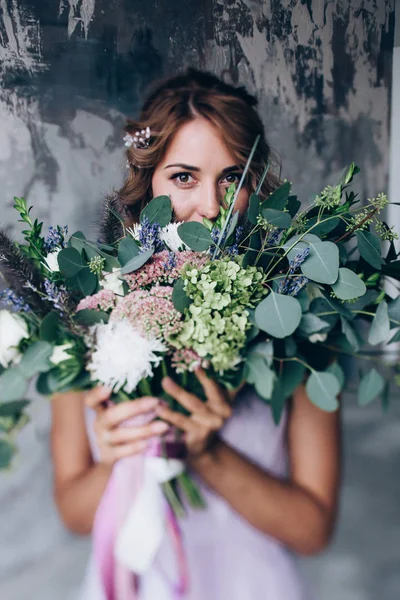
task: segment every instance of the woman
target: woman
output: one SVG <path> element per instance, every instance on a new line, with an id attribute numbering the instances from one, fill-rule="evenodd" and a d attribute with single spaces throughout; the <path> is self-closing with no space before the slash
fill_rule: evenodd
<path id="1" fill-rule="evenodd" d="M 190 583 L 187 593 L 177 596 L 171 586 L 175 573 L 168 547 L 162 547 L 152 567 L 136 581 L 139 600 L 172 600 L 176 596 L 192 600 L 306 600 L 310 597 L 293 563 L 292 554 L 312 555 L 322 550 L 330 540 L 336 516 L 339 482 L 339 415 L 322 412 L 309 401 L 303 386 L 297 388 L 279 426 L 274 425 L 270 409 L 248 385 L 231 398 L 199 369 L 197 374 L 208 399 L 205 404 L 169 379 L 164 379 L 163 388 L 190 412 L 188 418 L 176 413 L 149 397 L 110 407 L 106 401 L 110 392 L 101 387 L 86 394 L 72 393 L 56 396 L 53 401 L 52 447 L 55 469 L 55 498 L 62 518 L 69 529 L 80 534 L 92 532 L 95 515 L 108 484 L 113 467 L 120 459 L 137 455 L 145 450 L 150 439 L 164 434 L 172 424 L 186 433 L 188 467 L 196 478 L 207 503 L 205 511 L 190 511 L 180 524 Z M 142 207 L 155 195 L 170 195 L 177 221 L 199 221 L 216 218 L 226 188 L 232 183 L 237 183 L 256 136 L 262 135 L 245 185 L 239 194 L 237 206 L 242 216 L 270 155 L 260 119 L 255 109 L 256 100 L 243 89 L 230 86 L 209 74 L 191 70 L 184 74 L 159 83 L 147 99 L 138 122 L 127 122 L 129 175 L 119 197 L 129 222 L 134 224 Z M 92 561 L 82 598 L 86 600 L 105 600 L 99 585 L 98 567 Z M 126 420 L 151 413 L 161 418 L 141 426 L 126 426 Z M 133 143 L 136 131 L 150 127 L 150 143 Z M 268 174 L 261 193 L 266 196 L 278 183 Z M 129 597 L 129 591 L 114 593 L 109 598 L 124 600 Z M 131 578 L 132 593 L 136 585 Z"/>

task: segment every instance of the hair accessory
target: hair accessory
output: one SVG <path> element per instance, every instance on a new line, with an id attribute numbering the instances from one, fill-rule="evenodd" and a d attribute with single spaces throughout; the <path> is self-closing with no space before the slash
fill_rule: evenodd
<path id="1" fill-rule="evenodd" d="M 126 147 L 134 146 L 135 148 L 144 149 L 150 146 L 150 142 L 151 132 L 150 127 L 145 127 L 147 128 L 140 131 L 136 131 L 135 135 L 133 136 L 130 134 L 126 134 L 123 139 Z"/>

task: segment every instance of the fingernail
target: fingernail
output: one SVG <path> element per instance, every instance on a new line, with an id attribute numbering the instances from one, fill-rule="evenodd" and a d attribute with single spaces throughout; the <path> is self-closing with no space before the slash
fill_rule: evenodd
<path id="1" fill-rule="evenodd" d="M 164 433 L 165 432 L 169 429 L 169 425 L 167 423 L 158 421 L 158 422 L 155 423 L 151 425 L 151 429 L 153 433 L 158 434 Z"/>
<path id="2" fill-rule="evenodd" d="M 155 397 L 150 397 L 142 400 L 144 409 L 148 409 L 155 408 L 159 403 L 159 399 Z"/>

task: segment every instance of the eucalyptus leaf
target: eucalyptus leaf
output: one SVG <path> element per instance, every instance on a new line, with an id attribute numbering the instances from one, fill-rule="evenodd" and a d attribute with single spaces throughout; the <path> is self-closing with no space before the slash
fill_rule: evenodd
<path id="1" fill-rule="evenodd" d="M 192 250 L 201 252 L 207 250 L 213 243 L 213 241 L 210 233 L 201 223 L 195 222 L 183 222 L 178 227 L 178 234 L 182 241 L 188 245 Z"/>
<path id="2" fill-rule="evenodd" d="M 286 398 L 282 388 L 282 380 L 280 377 L 275 383 L 270 401 L 273 418 L 275 425 L 279 424 L 283 414 L 287 397 Z"/>
<path id="3" fill-rule="evenodd" d="M 273 348 L 273 344 L 271 340 L 263 341 L 256 344 L 252 347 L 249 353 L 259 355 L 264 358 L 268 365 L 268 367 L 272 365 L 274 349 Z"/>
<path id="4" fill-rule="evenodd" d="M 360 348 L 360 343 L 355 331 L 350 324 L 343 316 L 340 317 L 341 321 L 342 331 L 351 347 L 354 352 L 358 352 Z"/>
<path id="5" fill-rule="evenodd" d="M 175 309 L 182 313 L 189 307 L 191 303 L 191 299 L 187 295 L 185 291 L 185 285 L 184 281 L 180 277 L 175 283 L 173 287 L 172 299 Z"/>
<path id="6" fill-rule="evenodd" d="M 297 332 L 305 337 L 307 337 L 314 333 L 320 332 L 324 330 L 329 327 L 329 323 L 323 319 L 310 312 L 303 314 Z"/>
<path id="7" fill-rule="evenodd" d="M 54 345 L 46 341 L 38 341 L 29 346 L 25 352 L 18 366 L 18 367 L 26 379 L 28 379 L 41 372 L 45 372 L 51 369 L 52 365 L 49 359 L 53 353 Z"/>
<path id="8" fill-rule="evenodd" d="M 264 200 L 262 205 L 269 209 L 269 208 L 274 209 L 281 211 L 285 208 L 288 201 L 291 188 L 291 182 L 286 182 L 278 188 L 272 192 L 268 198 Z"/>
<path id="9" fill-rule="evenodd" d="M 339 263 L 339 253 L 338 248 L 333 242 L 325 241 L 327 242 L 310 243 L 310 253 L 306 260 L 301 266 L 301 270 L 304 275 L 313 281 L 325 284 L 332 284 L 338 279 Z"/>
<path id="10" fill-rule="evenodd" d="M 334 361 L 327 367 L 326 372 L 332 373 L 335 376 L 339 383 L 340 387 L 340 391 L 342 390 L 345 382 L 345 376 L 344 372 L 342 368 L 338 363 L 338 362 Z"/>
<path id="11" fill-rule="evenodd" d="M 293 297 L 275 293 L 271 291 L 269 295 L 257 306 L 255 313 L 256 324 L 260 329 L 277 338 L 283 338 L 292 334 L 297 328 L 300 322 L 302 314 L 301 307 L 298 301 Z"/>
<path id="12" fill-rule="evenodd" d="M 232 216 L 228 227 L 226 236 L 226 240 L 228 240 L 235 230 L 238 222 L 239 216 L 239 211 L 236 211 Z"/>
<path id="13" fill-rule="evenodd" d="M 366 293 L 355 301 L 351 302 L 351 310 L 354 311 L 363 310 L 367 306 L 375 302 L 379 295 L 379 293 L 375 290 L 367 289 Z"/>
<path id="14" fill-rule="evenodd" d="M 57 339 L 61 322 L 60 318 L 58 313 L 54 311 L 50 311 L 43 319 L 40 324 L 39 331 L 39 336 L 41 340 L 49 342 L 55 342 Z"/>
<path id="15" fill-rule="evenodd" d="M 0 417 L 5 417 L 18 418 L 21 414 L 26 406 L 30 403 L 28 400 L 17 400 L 10 402 L 0 403 Z"/>
<path id="16" fill-rule="evenodd" d="M 365 373 L 360 382 L 358 390 L 358 403 L 361 407 L 367 405 L 383 392 L 385 384 L 385 382 L 383 378 L 378 371 L 374 367 Z"/>
<path id="17" fill-rule="evenodd" d="M 320 236 L 324 236 L 332 231 L 340 224 L 341 220 L 338 218 L 325 218 L 327 219 L 322 218 L 320 222 L 318 223 L 317 217 L 316 217 L 309 220 L 307 226 L 310 227 L 312 226 L 314 228 L 312 230 L 314 235 Z"/>
<path id="18" fill-rule="evenodd" d="M 142 211 L 140 215 L 140 222 L 143 223 L 144 218 L 147 218 L 150 224 L 157 223 L 160 227 L 164 227 L 168 225 L 171 221 L 172 217 L 172 207 L 170 197 L 162 195 L 152 199 L 146 206 Z"/>
<path id="19" fill-rule="evenodd" d="M 328 323 L 330 328 L 333 328 L 337 321 L 339 316 L 337 312 L 333 308 L 325 298 L 318 297 L 320 298 L 315 298 L 311 301 L 309 311 L 324 320 L 327 324 Z"/>
<path id="20" fill-rule="evenodd" d="M 257 392 L 262 398 L 267 399 L 271 398 L 273 388 L 276 377 L 275 373 L 268 365 L 266 360 L 261 355 L 253 353 L 249 353 L 246 363 L 248 371 L 247 379 L 248 383 L 253 384 Z"/>
<path id="21" fill-rule="evenodd" d="M 4 371 L 0 376 L 0 388 L 1 400 L 6 402 L 20 400 L 25 394 L 27 385 L 27 381 L 19 367 L 11 367 Z"/>
<path id="22" fill-rule="evenodd" d="M 372 345 L 376 345 L 383 342 L 387 341 L 390 333 L 390 323 L 388 313 L 388 307 L 387 302 L 383 300 L 379 304 L 374 317 L 369 331 L 368 338 L 368 343 Z"/>
<path id="23" fill-rule="evenodd" d="M 388 344 L 393 344 L 391 343 L 399 342 L 400 340 L 400 329 L 398 329 L 389 341 Z"/>
<path id="24" fill-rule="evenodd" d="M 8 469 L 11 464 L 13 457 L 15 453 L 15 448 L 10 442 L 5 439 L 0 439 L 0 470 Z"/>
<path id="25" fill-rule="evenodd" d="M 118 259 L 121 265 L 123 266 L 129 262 L 132 259 L 139 255 L 139 246 L 130 236 L 126 236 L 128 237 L 123 238 L 119 244 L 118 249 Z"/>
<path id="26" fill-rule="evenodd" d="M 61 273 L 67 277 L 72 277 L 77 274 L 80 270 L 84 268 L 84 264 L 81 256 L 79 252 L 74 248 L 65 248 L 59 252 L 57 258 L 59 266 Z"/>
<path id="27" fill-rule="evenodd" d="M 94 242 L 87 241 L 83 233 L 78 231 L 71 236 L 69 241 L 69 245 L 78 251 L 82 255 L 83 252 L 89 261 L 90 260 L 95 257 L 100 255 L 100 253 Z"/>
<path id="28" fill-rule="evenodd" d="M 248 220 L 251 224 L 256 225 L 257 223 L 257 218 L 259 214 L 261 201 L 260 197 L 256 194 L 254 194 L 254 193 L 250 195 L 248 208 L 247 213 L 247 218 Z"/>
<path id="29" fill-rule="evenodd" d="M 74 315 L 74 319 L 78 324 L 86 326 L 90 326 L 102 322 L 107 323 L 109 319 L 109 315 L 103 311 L 91 309 L 84 309 L 79 311 Z"/>
<path id="30" fill-rule="evenodd" d="M 379 238 L 374 234 L 368 231 L 357 230 L 355 234 L 357 238 L 357 244 L 359 252 L 363 259 L 367 261 L 371 265 L 375 268 L 379 270 L 381 269 L 384 262 L 381 255 L 381 247 Z"/>
<path id="31" fill-rule="evenodd" d="M 301 203 L 297 198 L 297 196 L 289 196 L 289 198 L 286 207 L 288 211 L 292 218 L 296 215 L 301 205 Z"/>
<path id="32" fill-rule="evenodd" d="M 311 243 L 320 243 L 321 239 L 317 236 L 312 234 L 301 235 L 299 234 L 292 237 L 285 242 L 282 246 L 283 249 L 288 252 L 287 256 L 288 260 L 294 260 L 295 256 L 306 248 L 310 246 Z"/>
<path id="33" fill-rule="evenodd" d="M 144 265 L 151 257 L 154 253 L 154 248 L 150 248 L 145 250 L 127 262 L 121 269 L 121 274 L 123 275 L 128 274 L 135 271 Z"/>
<path id="34" fill-rule="evenodd" d="M 262 205 L 261 209 L 261 213 L 263 217 L 267 220 L 269 224 L 282 229 L 289 229 L 291 222 L 291 217 L 289 213 L 278 210 L 273 208 L 265 207 Z"/>
<path id="35" fill-rule="evenodd" d="M 305 369 L 304 365 L 297 360 L 292 360 L 283 362 L 282 367 L 279 378 L 281 388 L 285 398 L 288 398 L 303 381 L 304 379 Z"/>
<path id="36" fill-rule="evenodd" d="M 388 312 L 389 318 L 396 322 L 398 323 L 393 323 L 394 326 L 398 326 L 399 323 L 400 325 L 400 295 L 393 300 L 388 303 Z"/>
<path id="37" fill-rule="evenodd" d="M 67 279 L 68 287 L 75 290 L 79 290 L 83 297 L 93 294 L 96 289 L 98 282 L 98 277 L 87 268 L 84 268 L 73 277 Z"/>
<path id="38" fill-rule="evenodd" d="M 350 300 L 364 295 L 367 290 L 365 284 L 358 275 L 349 269 L 342 266 L 339 270 L 339 274 L 336 282 L 332 286 L 333 291 L 337 297 L 343 300 Z"/>
<path id="39" fill-rule="evenodd" d="M 400 280 L 400 260 L 395 260 L 383 266 L 382 269 L 383 274 L 384 274 L 397 280 Z"/>
<path id="40" fill-rule="evenodd" d="M 315 371 L 313 370 L 306 384 L 306 390 L 311 402 L 326 412 L 332 412 L 338 409 L 339 405 L 337 397 L 340 391 L 340 383 L 336 376 L 330 372 L 322 371 Z"/>

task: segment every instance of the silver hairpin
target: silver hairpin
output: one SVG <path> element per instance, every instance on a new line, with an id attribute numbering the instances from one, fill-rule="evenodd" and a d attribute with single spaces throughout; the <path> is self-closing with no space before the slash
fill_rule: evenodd
<path id="1" fill-rule="evenodd" d="M 150 143 L 151 132 L 150 127 L 146 127 L 146 128 L 136 132 L 134 136 L 130 134 L 126 134 L 123 139 L 127 148 L 132 146 L 140 149 L 144 149 L 149 147 Z"/>

